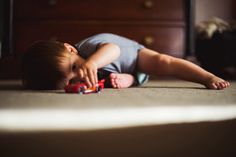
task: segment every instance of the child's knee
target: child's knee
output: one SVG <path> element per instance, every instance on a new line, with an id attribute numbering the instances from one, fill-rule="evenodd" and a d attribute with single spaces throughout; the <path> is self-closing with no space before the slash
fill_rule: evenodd
<path id="1" fill-rule="evenodd" d="M 172 63 L 173 57 L 163 54 L 157 54 L 155 57 L 155 61 L 158 65 L 163 66 L 165 66 L 170 65 L 171 61 Z"/>

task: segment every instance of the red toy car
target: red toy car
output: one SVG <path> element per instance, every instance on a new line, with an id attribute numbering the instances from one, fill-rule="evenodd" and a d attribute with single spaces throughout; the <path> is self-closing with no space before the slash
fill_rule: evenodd
<path id="1" fill-rule="evenodd" d="M 103 88 L 104 88 L 104 84 L 105 80 L 103 79 L 104 80 L 100 80 L 95 87 L 87 88 L 87 87 L 85 83 L 81 83 L 69 84 L 65 87 L 65 92 L 68 93 L 76 93 L 81 94 L 96 93 L 100 93 Z"/>

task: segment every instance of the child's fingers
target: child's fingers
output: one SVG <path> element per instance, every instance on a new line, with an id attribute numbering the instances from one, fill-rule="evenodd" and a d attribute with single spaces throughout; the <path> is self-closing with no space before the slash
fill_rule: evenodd
<path id="1" fill-rule="evenodd" d="M 78 74 L 79 79 L 81 80 L 85 79 L 85 75 L 83 70 L 81 69 L 79 69 Z"/>
<path id="2" fill-rule="evenodd" d="M 89 71 L 89 73 L 88 77 L 90 81 L 90 82 L 92 85 L 93 86 L 97 85 L 96 84 L 95 76 L 93 72 L 94 71 Z"/>
<path id="3" fill-rule="evenodd" d="M 95 84 L 99 83 L 98 82 L 98 80 L 97 69 L 94 71 L 94 74 Z"/>
<path id="4" fill-rule="evenodd" d="M 85 77 L 84 78 L 85 82 L 87 83 L 88 87 L 92 87 L 96 86 L 97 82 L 97 72 L 93 72 L 93 70 L 89 70 L 89 71 L 84 72 Z"/>
<path id="5" fill-rule="evenodd" d="M 80 73 L 81 80 L 84 80 L 87 85 L 87 87 L 91 87 L 91 83 L 88 76 L 87 71 L 83 69 L 80 69 L 79 73 Z"/>
<path id="6" fill-rule="evenodd" d="M 98 78 L 96 73 L 95 78 L 96 83 L 95 81 L 96 85 L 98 82 Z"/>
<path id="7" fill-rule="evenodd" d="M 90 81 L 88 76 L 87 76 L 84 78 L 86 83 L 88 87 L 88 88 L 92 87 L 92 85 Z"/>
<path id="8" fill-rule="evenodd" d="M 92 66 L 88 66 L 91 64 L 85 64 L 81 66 L 81 71 L 80 73 L 81 77 L 86 83 L 88 87 L 96 86 L 97 82 L 98 82 L 97 73 L 97 68 Z"/>

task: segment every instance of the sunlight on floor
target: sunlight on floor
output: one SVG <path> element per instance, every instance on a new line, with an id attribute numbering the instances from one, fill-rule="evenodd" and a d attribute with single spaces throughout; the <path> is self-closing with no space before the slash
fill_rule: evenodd
<path id="1" fill-rule="evenodd" d="M 175 123 L 209 121 L 224 120 L 229 119 L 236 118 L 236 105 L 230 105 L 228 106 L 194 106 L 188 107 L 184 106 L 152 107 L 146 107 L 118 109 L 101 109 L 87 110 L 54 110 L 36 109 L 32 110 L 28 109 L 22 110 L 19 109 L 15 110 L 6 109 L 0 110 L 0 131 L 32 131 L 55 130 L 86 130 L 103 129 L 116 128 L 138 126 L 153 125 Z"/>

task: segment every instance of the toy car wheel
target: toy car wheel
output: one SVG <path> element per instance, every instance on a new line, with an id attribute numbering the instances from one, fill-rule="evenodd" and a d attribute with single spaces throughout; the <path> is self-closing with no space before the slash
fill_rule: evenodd
<path id="1" fill-rule="evenodd" d="M 96 93 L 100 93 L 102 88 L 99 86 L 97 87 L 96 88 Z"/>
<path id="2" fill-rule="evenodd" d="M 84 94 L 85 90 L 83 87 L 80 87 L 78 91 L 78 94 Z"/>

